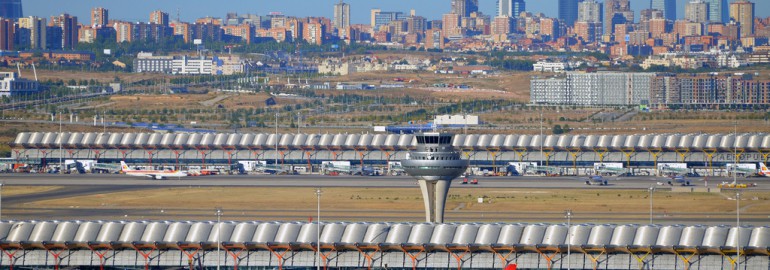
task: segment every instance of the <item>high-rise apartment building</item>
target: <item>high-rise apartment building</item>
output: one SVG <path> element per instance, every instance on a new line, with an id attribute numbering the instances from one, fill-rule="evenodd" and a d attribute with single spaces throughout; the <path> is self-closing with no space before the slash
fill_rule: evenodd
<path id="1" fill-rule="evenodd" d="M 425 17 L 419 16 L 411 16 L 406 20 L 407 26 L 407 32 L 411 33 L 420 34 L 424 33 L 424 32 L 427 28 L 427 20 Z"/>
<path id="2" fill-rule="evenodd" d="M 685 6 L 685 20 L 692 22 L 705 23 L 709 21 L 709 7 L 707 3 L 700 0 L 694 0 L 689 2 Z"/>
<path id="3" fill-rule="evenodd" d="M 337 29 L 344 29 L 350 27 L 350 4 L 345 3 L 341 0 L 340 2 L 334 5 L 334 16 L 333 27 Z"/>
<path id="4" fill-rule="evenodd" d="M 586 1 L 579 3 L 577 21 L 584 22 L 599 23 L 603 23 L 603 4 L 598 2 L 595 0 L 586 0 Z"/>
<path id="5" fill-rule="evenodd" d="M 574 26 L 574 24 L 578 19 L 578 9 L 579 3 L 583 2 L 583 0 L 558 0 L 558 18 L 568 26 Z"/>
<path id="6" fill-rule="evenodd" d="M 491 29 L 491 33 L 494 35 L 506 35 L 513 32 L 511 30 L 515 29 L 514 22 L 513 18 L 504 16 L 502 17 L 495 17 L 493 21 L 492 22 Z"/>
<path id="7" fill-rule="evenodd" d="M 20 18 L 18 20 L 19 28 L 28 31 L 29 37 L 29 41 L 30 49 L 47 49 L 47 21 L 45 18 L 41 18 L 33 16 L 28 17 Z"/>
<path id="8" fill-rule="evenodd" d="M 168 26 L 169 24 L 169 14 L 160 10 L 157 10 L 150 13 L 149 23 L 153 24 Z"/>
<path id="9" fill-rule="evenodd" d="M 109 11 L 106 9 L 102 7 L 96 7 L 91 10 L 91 26 L 94 27 L 100 27 L 107 26 L 109 23 Z"/>
<path id="10" fill-rule="evenodd" d="M 461 15 L 454 13 L 449 13 L 442 16 L 442 31 L 445 37 L 462 36 L 461 19 Z"/>
<path id="11" fill-rule="evenodd" d="M 741 37 L 745 37 L 752 36 L 754 33 L 755 4 L 753 2 L 746 0 L 736 0 L 730 4 L 730 19 L 738 23 L 740 27 Z"/>
<path id="12" fill-rule="evenodd" d="M 665 19 L 673 21 L 676 20 L 677 16 L 676 7 L 676 0 L 651 0 L 651 8 L 659 10 L 663 12 L 664 16 Z"/>
<path id="13" fill-rule="evenodd" d="M 0 17 L 10 19 L 17 19 L 23 17 L 22 6 L 22 0 L 0 0 Z"/>
<path id="14" fill-rule="evenodd" d="M 376 32 L 376 17 L 381 11 L 381 9 L 371 9 L 370 14 L 371 26 Z"/>
<path id="15" fill-rule="evenodd" d="M 708 4 L 709 8 L 709 21 L 714 22 L 718 22 L 725 23 L 729 22 L 729 8 L 727 0 L 703 0 Z"/>
<path id="16" fill-rule="evenodd" d="M 322 45 L 324 40 L 324 34 L 325 30 L 323 24 L 315 22 L 310 23 L 304 23 L 303 26 L 303 36 L 302 36 L 304 40 L 311 44 Z"/>
<path id="17" fill-rule="evenodd" d="M 505 16 L 514 18 L 519 16 L 520 13 L 526 11 L 526 4 L 524 0 L 497 0 L 497 17 L 503 17 Z"/>
<path id="18" fill-rule="evenodd" d="M 406 20 L 409 16 L 401 12 L 386 12 L 380 11 L 375 14 L 375 18 L 374 29 L 375 32 L 378 31 L 381 26 L 385 26 L 390 24 L 391 21 L 400 20 Z"/>
<path id="19" fill-rule="evenodd" d="M 49 25 L 55 28 L 59 28 L 61 32 L 61 38 L 60 43 L 55 40 L 48 40 L 51 42 L 56 42 L 58 48 L 69 50 L 73 49 L 77 46 L 78 40 L 78 26 L 77 17 L 65 13 L 58 16 L 51 17 Z"/>
<path id="20" fill-rule="evenodd" d="M 460 15 L 462 17 L 469 17 L 472 12 L 478 12 L 478 0 L 451 0 L 451 13 Z"/>

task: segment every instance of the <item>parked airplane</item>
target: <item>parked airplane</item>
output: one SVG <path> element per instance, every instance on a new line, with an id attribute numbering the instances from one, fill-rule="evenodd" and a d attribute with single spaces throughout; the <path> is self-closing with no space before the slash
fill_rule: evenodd
<path id="1" fill-rule="evenodd" d="M 690 173 L 690 169 L 686 168 L 674 167 L 667 165 L 661 167 L 661 174 L 666 175 L 673 176 L 686 175 Z"/>
<path id="2" fill-rule="evenodd" d="M 758 175 L 768 177 L 770 177 L 770 170 L 765 164 L 760 162 L 759 165 L 760 165 L 760 169 L 758 173 Z"/>
<path id="3" fill-rule="evenodd" d="M 173 170 L 139 170 L 131 169 L 125 162 L 121 161 L 121 171 L 127 175 L 147 177 L 160 180 L 170 177 L 174 177 L 179 178 L 188 176 L 187 172 L 183 171 Z"/>
<path id="4" fill-rule="evenodd" d="M 748 177 L 753 176 L 758 174 L 758 173 L 756 169 L 748 168 L 737 166 L 735 166 L 728 164 L 727 169 L 728 172 L 732 173 L 736 173 L 737 176 L 744 177 Z"/>
<path id="5" fill-rule="evenodd" d="M 597 171 L 601 175 L 605 175 L 610 176 L 615 175 L 619 176 L 627 174 L 627 170 L 624 168 L 616 167 L 600 166 Z"/>
<path id="6" fill-rule="evenodd" d="M 372 167 L 364 166 L 358 169 L 353 168 L 353 166 L 341 165 L 338 164 L 336 165 L 332 163 L 329 163 L 324 165 L 322 169 L 325 174 L 343 174 L 352 175 L 373 176 L 378 175 L 376 171 Z"/>
<path id="7" fill-rule="evenodd" d="M 605 186 L 609 184 L 607 179 L 606 179 L 599 175 L 589 176 L 588 180 L 585 181 L 586 185 L 596 185 Z"/>
<path id="8" fill-rule="evenodd" d="M 288 170 L 283 169 L 282 166 L 278 165 L 267 165 L 257 164 L 255 167 L 255 171 L 270 174 L 283 174 L 288 172 Z"/>
<path id="9" fill-rule="evenodd" d="M 691 184 L 691 182 L 684 177 L 686 176 L 681 175 L 677 175 L 670 178 L 672 179 L 669 181 L 668 182 L 669 185 L 673 185 L 674 183 L 679 184 L 682 186 L 690 186 Z"/>

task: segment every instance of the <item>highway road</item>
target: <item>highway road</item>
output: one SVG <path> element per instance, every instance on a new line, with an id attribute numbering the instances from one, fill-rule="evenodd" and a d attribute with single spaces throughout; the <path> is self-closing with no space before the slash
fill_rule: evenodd
<path id="1" fill-rule="evenodd" d="M 0 174 L 0 180 L 6 185 L 51 186 L 123 186 L 139 188 L 193 186 L 242 187 L 363 187 L 412 188 L 417 186 L 416 181 L 408 176 L 375 176 L 371 177 L 353 176 L 295 175 L 225 175 L 186 177 L 161 180 L 123 175 L 90 174 L 76 175 L 32 174 Z M 515 176 L 511 177 L 476 177 L 479 181 L 478 185 L 461 185 L 462 180 L 458 178 L 452 183 L 452 187 L 485 188 L 587 189 L 645 189 L 655 185 L 659 188 L 670 188 L 667 184 L 668 178 L 644 176 L 636 177 L 604 177 L 610 182 L 608 186 L 588 185 L 584 184 L 588 177 L 574 177 L 570 176 L 556 177 Z M 695 186 L 706 186 L 715 187 L 719 183 L 733 179 L 716 177 L 705 180 L 701 178 L 687 178 Z M 770 190 L 770 178 L 738 178 L 741 183 L 759 183 L 755 190 Z"/>

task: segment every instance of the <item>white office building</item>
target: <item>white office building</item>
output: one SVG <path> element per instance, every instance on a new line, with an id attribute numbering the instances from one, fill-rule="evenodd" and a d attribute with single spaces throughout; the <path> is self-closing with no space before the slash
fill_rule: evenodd
<path id="1" fill-rule="evenodd" d="M 612 72 L 588 73 L 568 72 L 563 75 L 547 78 L 532 78 L 531 83 L 531 103 L 538 104 L 576 105 L 587 106 L 622 105 L 629 105 L 648 104 L 652 82 L 655 73 L 620 73 Z"/>
<path id="2" fill-rule="evenodd" d="M 0 97 L 7 97 L 21 95 L 35 94 L 40 91 L 39 83 L 36 81 L 20 78 L 16 73 L 12 72 L 0 72 Z"/>
<path id="3" fill-rule="evenodd" d="M 151 53 L 142 52 L 138 54 L 136 59 L 134 59 L 134 73 L 171 73 L 172 69 L 173 57 L 171 56 L 155 56 Z"/>
<path id="4" fill-rule="evenodd" d="M 185 56 L 179 59 L 174 59 L 172 63 L 172 74 L 185 75 L 201 75 L 205 74 L 208 75 L 212 74 L 213 61 L 211 59 L 199 58 L 189 58 Z"/>

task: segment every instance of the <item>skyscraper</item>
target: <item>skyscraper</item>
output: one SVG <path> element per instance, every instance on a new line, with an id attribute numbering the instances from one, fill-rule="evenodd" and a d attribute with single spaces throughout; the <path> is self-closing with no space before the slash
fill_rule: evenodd
<path id="1" fill-rule="evenodd" d="M 705 0 L 709 7 L 709 21 L 726 23 L 729 22 L 729 17 L 728 4 L 727 0 Z"/>
<path id="2" fill-rule="evenodd" d="M 634 13 L 630 7 L 630 0 L 605 0 L 604 5 L 604 34 L 606 35 L 614 33 L 614 25 L 634 21 Z"/>
<path id="3" fill-rule="evenodd" d="M 704 23 L 708 22 L 709 18 L 709 13 L 708 4 L 700 0 L 694 0 L 687 3 L 685 7 L 685 20 L 692 22 Z"/>
<path id="4" fill-rule="evenodd" d="M 457 14 L 463 17 L 469 17 L 472 12 L 478 12 L 478 0 L 451 0 L 451 13 Z"/>
<path id="5" fill-rule="evenodd" d="M 91 26 L 94 27 L 99 27 L 108 25 L 109 17 L 108 13 L 109 14 L 108 10 L 102 7 L 96 7 L 91 10 Z"/>
<path id="6" fill-rule="evenodd" d="M 15 28 L 13 19 L 6 19 L 2 18 L 0 21 L 0 50 L 8 51 L 14 49 L 14 28 Z"/>
<path id="7" fill-rule="evenodd" d="M 599 23 L 603 22 L 603 4 L 598 2 L 595 0 L 587 0 L 580 3 L 578 7 L 577 21 L 584 22 Z"/>
<path id="8" fill-rule="evenodd" d="M 734 21 L 739 23 L 740 29 L 740 36 L 745 37 L 752 36 L 754 33 L 755 4 L 753 2 L 746 0 L 736 0 L 730 4 L 730 19 Z"/>
<path id="9" fill-rule="evenodd" d="M 573 26 L 578 17 L 578 7 L 579 3 L 583 2 L 583 0 L 558 0 L 558 16 L 560 20 L 564 22 L 568 26 Z"/>
<path id="10" fill-rule="evenodd" d="M 651 8 L 663 11 L 664 17 L 664 18 L 668 20 L 675 21 L 677 17 L 676 12 L 676 0 L 651 0 Z"/>
<path id="11" fill-rule="evenodd" d="M 17 19 L 23 17 L 22 4 L 21 0 L 0 0 L 0 17 L 10 19 Z"/>
<path id="12" fill-rule="evenodd" d="M 333 26 L 337 29 L 344 29 L 350 27 L 350 5 L 340 0 L 340 2 L 334 5 L 334 17 Z"/>
<path id="13" fill-rule="evenodd" d="M 497 0 L 497 17 L 512 17 L 510 18 L 518 17 L 520 13 L 526 11 L 526 4 L 524 0 Z"/>

